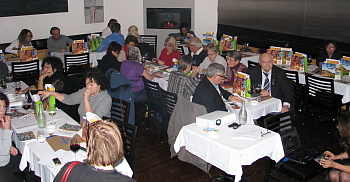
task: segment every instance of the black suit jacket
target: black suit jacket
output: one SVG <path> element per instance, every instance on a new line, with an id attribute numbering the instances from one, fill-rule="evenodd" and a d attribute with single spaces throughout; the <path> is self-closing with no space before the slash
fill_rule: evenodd
<path id="1" fill-rule="evenodd" d="M 226 111 L 227 111 L 225 104 L 213 84 L 209 81 L 207 77 L 204 77 L 199 83 L 194 92 L 192 102 L 205 106 L 206 109 L 208 113 L 219 110 Z M 232 94 L 225 90 L 219 86 L 219 89 L 225 99 L 228 99 Z"/>
<path id="2" fill-rule="evenodd" d="M 206 56 L 207 58 L 207 51 L 203 49 L 200 53 L 199 55 L 193 55 L 192 60 L 192 65 L 194 66 L 198 66 L 202 63 L 205 58 Z M 191 52 L 187 55 L 190 55 L 191 57 Z"/>
<path id="3" fill-rule="evenodd" d="M 273 65 L 271 78 L 270 84 L 272 96 L 279 99 L 283 102 L 287 102 L 293 105 L 294 97 L 294 82 L 286 77 L 286 74 L 284 70 L 278 67 L 274 66 Z M 250 67 L 248 69 L 248 74 L 250 75 L 251 83 L 253 86 L 259 83 L 262 84 L 262 69 L 260 65 L 256 65 L 258 66 Z"/>

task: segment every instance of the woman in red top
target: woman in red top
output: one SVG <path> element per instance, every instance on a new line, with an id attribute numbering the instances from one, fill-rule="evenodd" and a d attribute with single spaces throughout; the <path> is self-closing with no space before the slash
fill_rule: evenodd
<path id="1" fill-rule="evenodd" d="M 157 61 L 159 64 L 164 65 L 171 67 L 173 66 L 173 58 L 177 59 L 181 56 L 179 51 L 178 50 L 178 46 L 176 41 L 174 37 L 170 36 L 166 38 L 164 46 L 166 47 L 162 50 L 160 55 L 158 59 L 154 58 L 153 61 Z"/>

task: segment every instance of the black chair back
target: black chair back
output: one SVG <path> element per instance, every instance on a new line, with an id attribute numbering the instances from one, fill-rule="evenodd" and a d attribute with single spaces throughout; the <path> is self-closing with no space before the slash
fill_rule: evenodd
<path id="1" fill-rule="evenodd" d="M 150 81 L 143 77 L 143 80 L 146 91 L 147 97 L 148 109 L 157 112 L 157 113 L 162 115 L 163 111 L 162 106 L 162 101 L 161 94 L 160 92 L 161 88 L 157 82 Z"/>
<path id="2" fill-rule="evenodd" d="M 128 123 L 129 114 L 130 110 L 130 102 L 124 101 L 124 100 L 112 97 L 111 117 L 111 118 L 116 119 L 120 121 Z"/>
<path id="3" fill-rule="evenodd" d="M 252 67 L 258 65 L 259 65 L 259 63 L 252 61 L 248 60 L 248 67 Z"/>
<path id="4" fill-rule="evenodd" d="M 138 126 L 135 126 L 130 124 L 116 119 L 105 117 L 102 118 L 105 120 L 109 120 L 117 125 L 120 131 L 121 136 L 123 141 L 124 155 L 125 158 L 129 164 L 132 170 L 134 170 L 134 160 L 137 132 Z"/>
<path id="5" fill-rule="evenodd" d="M 39 60 L 32 60 L 34 61 L 22 62 L 13 62 L 12 64 L 12 68 L 13 80 L 14 82 L 18 81 L 22 81 L 26 83 L 28 85 L 35 85 L 36 83 L 36 81 L 39 77 Z"/>
<path id="6" fill-rule="evenodd" d="M 162 106 L 163 110 L 162 121 L 161 136 L 161 140 L 163 140 L 165 135 L 166 135 L 169 123 L 170 118 L 177 101 L 177 94 L 166 91 L 162 89 L 160 89 L 161 96 L 162 100 Z"/>
<path id="7" fill-rule="evenodd" d="M 271 130 L 278 133 L 282 133 L 282 132 L 292 128 L 292 112 L 286 112 L 276 115 L 274 115 L 265 119 L 264 120 L 264 128 Z"/>
<path id="8" fill-rule="evenodd" d="M 80 77 L 83 75 L 87 68 L 88 69 L 90 67 L 89 64 L 89 53 L 82 53 L 84 54 L 68 55 L 64 55 L 65 72 L 66 76 L 69 76 L 74 75 Z"/>
<path id="9" fill-rule="evenodd" d="M 316 76 L 310 74 L 306 74 L 306 78 L 307 92 L 308 94 L 307 99 L 308 103 L 316 103 L 322 105 L 322 106 L 331 107 L 334 102 L 335 98 L 334 97 L 334 80 L 332 79 Z"/>
<path id="10" fill-rule="evenodd" d="M 140 35 L 141 39 L 142 37 L 143 42 L 147 43 L 151 46 L 152 46 L 156 55 L 157 55 L 157 35 Z"/>
<path id="11" fill-rule="evenodd" d="M 298 71 L 285 70 L 287 78 L 291 79 L 295 84 L 299 84 L 299 76 Z"/>

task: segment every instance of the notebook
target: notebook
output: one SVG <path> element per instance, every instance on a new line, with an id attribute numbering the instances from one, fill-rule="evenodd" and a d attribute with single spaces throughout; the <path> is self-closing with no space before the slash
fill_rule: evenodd
<path id="1" fill-rule="evenodd" d="M 311 161 L 317 156 L 317 152 L 312 151 L 304 148 L 301 145 L 301 143 L 297 132 L 295 127 L 289 129 L 282 134 L 281 137 L 284 150 L 285 154 L 285 158 L 289 158 L 289 161 L 297 163 L 302 165 L 306 165 L 307 163 Z"/>

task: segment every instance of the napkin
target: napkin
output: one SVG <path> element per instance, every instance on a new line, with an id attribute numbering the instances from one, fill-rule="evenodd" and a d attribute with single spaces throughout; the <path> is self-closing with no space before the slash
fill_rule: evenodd
<path id="1" fill-rule="evenodd" d="M 17 136 L 20 141 L 24 141 L 32 139 L 35 139 L 36 138 L 33 132 L 31 131 L 28 132 L 18 133 Z"/>

